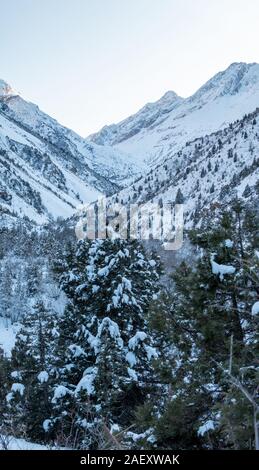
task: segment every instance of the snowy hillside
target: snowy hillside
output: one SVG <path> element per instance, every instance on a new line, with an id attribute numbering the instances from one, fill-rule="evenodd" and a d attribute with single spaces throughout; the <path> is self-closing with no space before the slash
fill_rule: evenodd
<path id="1" fill-rule="evenodd" d="M 119 188 L 118 184 L 125 178 L 131 177 L 138 171 L 135 164 L 130 164 L 125 156 L 110 147 L 99 146 L 88 142 L 39 110 L 37 106 L 24 100 L 12 90 L 10 86 L 4 82 L 0 81 L 0 204 L 2 213 L 26 216 L 39 223 L 44 222 L 51 217 L 69 217 L 80 203 L 92 201 L 97 198 L 99 194 L 112 194 Z"/>
<path id="2" fill-rule="evenodd" d="M 184 99 L 180 97 L 172 91 L 168 91 L 156 102 L 147 104 L 133 116 L 131 116 L 120 123 L 118 125 L 114 124 L 110 126 L 106 126 L 99 132 L 91 135 L 89 138 L 94 142 L 101 145 L 115 145 L 123 142 L 140 133 L 145 129 L 149 129 L 162 123 L 167 117 L 170 112 L 178 108 Z"/>
<path id="3" fill-rule="evenodd" d="M 24 100 L 4 81 L 0 81 L 0 201 L 2 216 L 2 223 L 6 224 L 6 218 L 10 221 L 12 216 L 26 216 L 38 223 L 44 223 L 52 217 L 70 217 L 80 204 L 94 200 L 101 194 L 112 195 L 149 169 L 162 164 L 167 160 L 176 159 L 173 164 L 175 169 L 181 159 L 177 154 L 189 142 L 226 128 L 230 122 L 240 119 L 247 113 L 253 112 L 259 103 L 259 64 L 234 63 L 226 70 L 217 74 L 203 86 L 191 97 L 183 99 L 170 90 L 157 102 L 148 104 L 135 115 L 128 118 L 117 125 L 107 126 L 87 140 L 61 125 L 43 112 L 35 105 Z M 169 176 L 160 176 L 163 180 Z"/>
<path id="4" fill-rule="evenodd" d="M 175 154 L 186 142 L 224 128 L 231 122 L 243 117 L 245 113 L 253 112 L 259 102 L 259 64 L 233 63 L 224 71 L 217 74 L 204 85 L 191 97 L 184 99 L 179 97 L 173 92 L 168 92 L 159 101 L 145 106 L 136 114 L 119 123 L 104 127 L 100 132 L 90 136 L 91 140 L 99 144 L 111 144 L 117 149 L 133 155 L 143 161 L 148 161 L 151 165 L 155 165 L 164 158 Z"/>
<path id="5" fill-rule="evenodd" d="M 10 450 L 8 451 L 16 450 L 20 451 L 37 450 L 50 450 L 50 447 L 46 447 L 46 446 L 27 441 L 24 439 L 20 438 L 16 438 L 13 436 L 9 436 L 1 435 L 0 438 L 0 450 Z"/>
<path id="6" fill-rule="evenodd" d="M 258 200 L 259 188 L 259 107 L 255 112 L 250 114 L 219 131 L 186 143 L 179 151 L 170 156 L 144 176 L 135 181 L 133 185 L 121 191 L 117 197 L 125 202 L 134 203 L 138 202 L 157 201 L 162 198 L 164 202 L 185 203 L 185 218 L 190 224 L 194 221 L 198 222 L 204 214 L 216 207 L 214 203 L 221 203 L 225 204 L 236 196 L 250 202 Z M 115 195 L 110 200 L 115 201 Z"/>
<path id="7" fill-rule="evenodd" d="M 10 318 L 5 318 L 0 316 L 0 347 L 8 357 L 11 355 L 11 351 L 15 343 L 15 340 L 16 334 L 19 328 L 19 323 L 13 324 Z"/>

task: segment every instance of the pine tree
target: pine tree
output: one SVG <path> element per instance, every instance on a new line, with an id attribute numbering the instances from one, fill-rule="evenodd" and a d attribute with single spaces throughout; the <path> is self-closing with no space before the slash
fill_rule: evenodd
<path id="1" fill-rule="evenodd" d="M 11 261 L 7 258 L 1 263 L 0 276 L 0 316 L 4 318 L 11 318 L 13 310 L 13 281 L 14 283 Z"/>
<path id="2" fill-rule="evenodd" d="M 160 264 L 157 256 L 149 260 L 142 246 L 137 241 L 113 240 L 80 241 L 76 253 L 58 267 L 61 285 L 70 300 L 64 316 L 59 324 L 59 337 L 56 350 L 58 377 L 54 394 L 54 412 L 52 422 L 57 434 L 69 435 L 77 436 L 76 446 L 99 447 L 96 428 L 102 426 L 125 428 L 132 424 L 136 406 L 143 403 L 149 390 L 153 388 L 154 373 L 152 360 L 157 354 L 152 344 L 152 340 L 145 317 L 154 296 L 159 289 L 159 278 Z"/>
<path id="3" fill-rule="evenodd" d="M 243 192 L 243 197 L 247 198 L 248 197 L 250 196 L 252 192 L 250 187 L 249 184 L 247 184 L 244 191 Z"/>
<path id="4" fill-rule="evenodd" d="M 215 187 L 214 183 L 213 183 L 210 188 L 210 193 L 214 193 L 215 191 Z"/>
<path id="5" fill-rule="evenodd" d="M 254 408 L 242 391 L 243 386 L 251 396 L 256 396 L 256 376 L 258 369 L 258 352 L 257 317 L 251 314 L 252 307 L 258 296 L 258 258 L 256 254 L 258 243 L 258 213 L 244 206 L 240 201 L 236 201 L 229 210 L 215 220 L 208 220 L 206 226 L 190 233 L 191 241 L 202 251 L 194 267 L 182 263 L 173 275 L 173 289 L 164 305 L 160 303 L 160 318 L 164 316 L 164 321 L 154 323 L 154 314 L 152 323 L 157 331 L 157 335 L 170 351 L 170 363 L 161 355 L 159 367 L 161 371 L 161 382 L 166 381 L 170 383 L 168 395 L 160 404 L 160 412 L 151 407 L 145 423 L 140 410 L 140 415 L 143 425 L 142 432 L 153 427 L 153 441 L 158 448 L 249 448 L 254 440 L 253 417 Z"/>
<path id="6" fill-rule="evenodd" d="M 201 175 L 200 173 L 201 178 L 204 178 L 206 175 L 206 171 L 204 167 L 203 167 L 201 171 Z"/>
<path id="7" fill-rule="evenodd" d="M 10 369 L 9 361 L 7 357 L 5 357 L 4 352 L 0 346 L 0 435 L 9 432 L 9 423 L 6 396 L 8 392 L 9 381 Z"/>
<path id="8" fill-rule="evenodd" d="M 175 204 L 183 204 L 184 202 L 184 197 L 182 193 L 180 188 L 178 188 L 178 189 L 175 200 Z"/>
<path id="9" fill-rule="evenodd" d="M 22 326 L 16 337 L 16 342 L 12 354 L 10 368 L 11 366 L 11 378 L 12 382 L 11 389 L 7 396 L 7 400 L 12 417 L 13 426 L 30 438 L 40 442 L 46 440 L 46 426 L 43 424 L 51 412 L 51 398 L 50 394 L 51 390 L 51 377 L 54 373 L 53 368 L 53 346 L 56 334 L 56 320 L 55 315 L 51 312 L 46 310 L 43 303 L 37 303 L 32 312 L 26 315 L 22 321 Z"/>

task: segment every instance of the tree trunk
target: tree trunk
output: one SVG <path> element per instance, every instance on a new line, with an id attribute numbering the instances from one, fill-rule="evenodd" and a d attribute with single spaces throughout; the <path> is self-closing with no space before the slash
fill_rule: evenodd
<path id="1" fill-rule="evenodd" d="M 259 450 L 259 421 L 258 416 L 259 412 L 258 410 L 258 406 L 255 405 L 254 408 L 254 424 L 255 442 L 255 449 L 258 450 Z"/>

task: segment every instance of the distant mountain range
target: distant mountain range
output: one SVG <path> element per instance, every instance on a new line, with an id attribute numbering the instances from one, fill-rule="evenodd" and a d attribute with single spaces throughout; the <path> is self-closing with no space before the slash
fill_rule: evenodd
<path id="1" fill-rule="evenodd" d="M 259 104 L 259 64 L 233 63 L 224 71 L 217 74 L 206 83 L 193 95 L 185 99 L 180 97 L 175 93 L 169 90 L 158 102 L 146 104 L 140 111 L 117 124 L 106 126 L 97 133 L 89 136 L 90 140 L 100 145 L 111 145 L 115 148 L 128 153 L 152 166 L 166 158 L 174 155 L 186 142 L 224 128 L 231 122 L 241 118 L 247 113 L 253 112 Z"/>
<path id="2" fill-rule="evenodd" d="M 35 105 L 24 100 L 6 82 L 0 81 L 0 209 L 3 221 L 25 216 L 38 223 L 43 223 L 53 218 L 71 216 L 80 204 L 95 200 L 100 194 L 107 194 L 113 199 L 142 202 L 157 199 L 162 196 L 173 201 L 179 189 L 186 204 L 187 219 L 191 222 L 201 210 L 207 210 L 214 201 L 226 201 L 235 194 L 245 198 L 252 198 L 258 190 L 259 122 L 258 112 L 259 104 L 259 64 L 234 63 L 211 79 L 189 98 L 183 99 L 170 90 L 158 102 L 146 104 L 140 111 L 119 123 L 104 127 L 101 131 L 84 139 L 44 113 Z"/>

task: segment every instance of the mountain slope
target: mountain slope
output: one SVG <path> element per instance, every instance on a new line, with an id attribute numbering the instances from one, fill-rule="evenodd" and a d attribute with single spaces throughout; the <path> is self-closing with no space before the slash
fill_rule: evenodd
<path id="1" fill-rule="evenodd" d="M 118 124 L 103 127 L 100 132 L 91 135 L 89 138 L 94 142 L 101 145 L 115 145 L 128 139 L 129 139 L 139 133 L 144 129 L 147 129 L 159 124 L 163 121 L 172 110 L 177 109 L 183 100 L 182 98 L 172 91 L 168 91 L 157 101 L 153 103 L 148 103 L 133 116 L 131 116 Z"/>
<path id="2" fill-rule="evenodd" d="M 259 64 L 233 63 L 224 71 L 217 74 L 198 90 L 194 95 L 185 99 L 177 97 L 174 93 L 170 92 L 157 102 L 146 106 L 136 114 L 130 117 L 116 125 L 107 126 L 97 133 L 89 137 L 93 142 L 100 144 L 110 144 L 119 150 L 124 151 L 148 162 L 151 166 L 156 164 L 165 158 L 172 155 L 183 146 L 186 142 L 224 128 L 228 123 L 241 118 L 246 113 L 252 112 L 259 103 Z M 166 104 L 161 107 L 164 97 Z M 150 112 L 153 118 L 150 119 Z"/>
<path id="3" fill-rule="evenodd" d="M 252 204 L 258 205 L 259 187 L 259 107 L 254 112 L 247 115 L 242 119 L 238 120 L 221 130 L 186 143 L 181 150 L 170 156 L 144 176 L 135 181 L 130 187 L 120 191 L 118 195 L 111 197 L 111 201 L 119 200 L 125 203 L 133 203 L 160 202 L 185 203 L 185 216 L 186 226 L 199 223 L 204 215 L 215 208 L 220 204 L 226 204 L 236 197 Z"/>
<path id="4" fill-rule="evenodd" d="M 27 102 L 14 92 L 9 85 L 0 80 L 0 202 L 1 214 L 5 213 L 28 217 L 37 222 L 43 222 L 52 217 L 67 217 L 71 215 L 79 204 L 96 199 L 99 194 L 111 194 L 118 190 L 121 179 L 130 177 L 136 173 L 136 166 L 128 162 L 124 155 L 110 147 L 99 146 L 87 141 L 63 126 L 40 110 L 36 105 Z"/>

